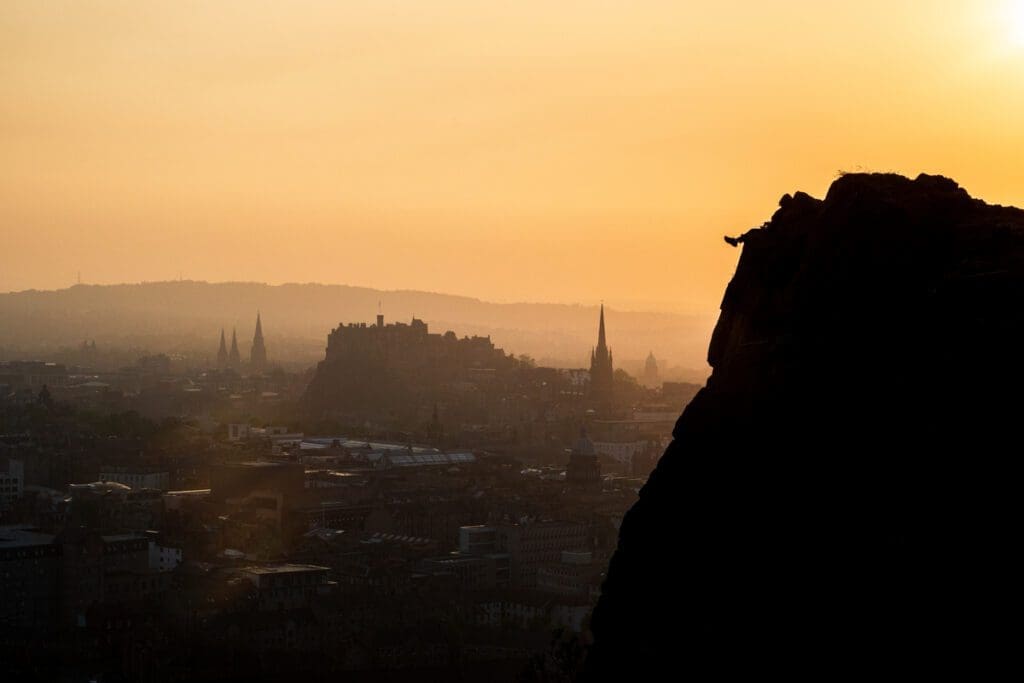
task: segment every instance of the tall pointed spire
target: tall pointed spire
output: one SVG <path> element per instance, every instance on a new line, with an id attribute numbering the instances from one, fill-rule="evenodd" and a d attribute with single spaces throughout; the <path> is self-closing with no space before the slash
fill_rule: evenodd
<path id="1" fill-rule="evenodd" d="M 262 329 L 260 312 L 258 311 L 254 336 L 250 354 L 250 363 L 253 371 L 262 371 L 266 365 L 266 351 Z"/>
<path id="2" fill-rule="evenodd" d="M 603 301 L 600 308 L 598 339 L 597 347 L 592 349 L 590 375 L 590 395 L 595 404 L 605 407 L 610 403 L 614 376 L 611 350 L 607 346 Z"/>
<path id="3" fill-rule="evenodd" d="M 228 358 L 228 366 L 234 369 L 239 368 L 241 363 L 239 350 L 238 348 L 236 331 L 233 327 L 232 340 Z"/>
<path id="4" fill-rule="evenodd" d="M 222 327 L 220 338 L 220 342 L 217 357 L 217 368 L 223 369 L 227 367 L 228 363 L 228 353 L 224 329 Z"/>

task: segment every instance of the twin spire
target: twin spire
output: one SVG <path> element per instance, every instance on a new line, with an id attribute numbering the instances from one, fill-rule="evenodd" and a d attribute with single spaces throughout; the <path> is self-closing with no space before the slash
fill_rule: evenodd
<path id="1" fill-rule="evenodd" d="M 229 366 L 235 368 L 240 367 L 240 355 L 238 347 L 236 330 L 233 328 L 231 347 L 229 354 Z"/>
<path id="2" fill-rule="evenodd" d="M 250 354 L 250 363 L 253 371 L 261 371 L 265 369 L 267 363 L 266 350 L 263 337 L 260 313 L 258 312 L 254 336 Z"/>
<path id="3" fill-rule="evenodd" d="M 226 368 L 228 365 L 228 353 L 226 345 L 225 334 L 224 330 L 222 327 L 220 338 L 220 343 L 217 358 L 217 368 Z"/>
<path id="4" fill-rule="evenodd" d="M 227 347 L 224 329 L 222 327 L 217 358 L 217 367 L 221 369 L 231 368 L 237 370 L 241 368 L 241 359 L 237 337 L 237 332 L 233 327 L 230 352 Z M 260 313 L 258 311 L 254 336 L 250 354 L 250 366 L 253 371 L 261 371 L 265 369 L 267 364 L 266 351 L 263 335 Z"/>

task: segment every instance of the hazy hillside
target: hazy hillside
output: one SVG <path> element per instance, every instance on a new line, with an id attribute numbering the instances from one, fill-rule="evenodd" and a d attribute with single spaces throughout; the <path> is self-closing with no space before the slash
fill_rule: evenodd
<path id="1" fill-rule="evenodd" d="M 0 294 L 0 346 L 7 354 L 44 353 L 94 338 L 100 347 L 129 347 L 155 351 L 173 351 L 198 355 L 215 353 L 221 327 L 237 327 L 243 354 L 247 352 L 257 309 L 261 311 L 270 355 L 294 362 L 311 362 L 320 359 L 328 331 L 340 322 L 373 322 L 380 302 L 387 321 L 407 321 L 414 316 L 424 319 L 434 331 L 453 330 L 460 335 L 488 335 L 508 352 L 530 354 L 543 363 L 577 366 L 583 365 L 595 340 L 598 314 L 596 306 L 548 304 L 496 304 L 461 296 L 412 291 L 387 291 L 339 285 L 181 282 L 177 281 L 109 286 L 79 285 L 56 291 L 29 291 Z M 609 341 L 620 364 L 641 359 L 651 350 L 670 364 L 701 371 L 713 319 L 710 311 L 707 317 L 607 310 Z"/>

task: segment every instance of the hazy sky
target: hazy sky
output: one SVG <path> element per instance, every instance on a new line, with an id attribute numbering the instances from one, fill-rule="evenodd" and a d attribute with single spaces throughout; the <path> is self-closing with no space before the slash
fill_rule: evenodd
<path id="1" fill-rule="evenodd" d="M 1024 204 L 1024 1 L 697 2 L 625 0 L 621 2 L 434 0 L 75 2 L 2 0 L 0 15 L 0 291 L 67 286 L 77 278 L 96 283 L 173 279 L 315 281 L 464 293 L 498 301 L 595 301 L 713 311 L 739 254 L 721 240 L 767 220 L 782 193 L 802 189 L 820 196 L 840 169 L 944 173 L 991 202 Z"/>

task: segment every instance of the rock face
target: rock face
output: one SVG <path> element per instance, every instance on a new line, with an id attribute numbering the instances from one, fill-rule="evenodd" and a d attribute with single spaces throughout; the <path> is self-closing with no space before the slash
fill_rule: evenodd
<path id="1" fill-rule="evenodd" d="M 591 680 L 671 671 L 676 676 L 776 675 L 821 679 L 849 673 L 873 675 L 985 670 L 1009 655 L 1013 630 L 1005 624 L 1019 603 L 1017 547 L 1020 543 L 1018 461 L 1024 381 L 1024 211 L 984 204 L 944 177 L 853 174 L 837 178 L 822 201 L 801 193 L 784 196 L 770 222 L 734 240 L 743 250 L 708 351 L 713 375 L 677 421 L 673 440 L 625 521 L 592 624 L 595 639 L 585 669 Z"/>

